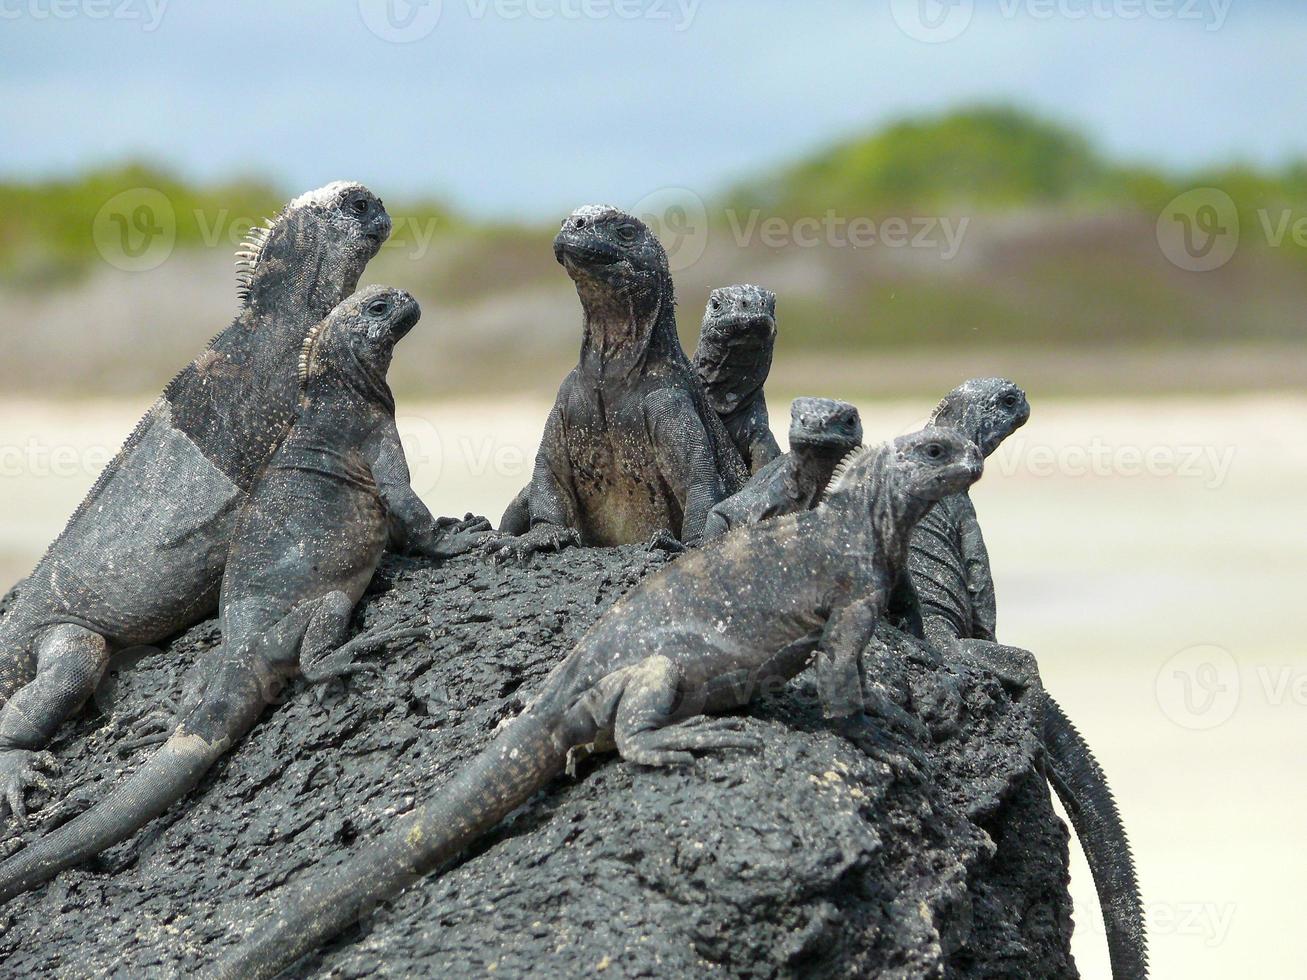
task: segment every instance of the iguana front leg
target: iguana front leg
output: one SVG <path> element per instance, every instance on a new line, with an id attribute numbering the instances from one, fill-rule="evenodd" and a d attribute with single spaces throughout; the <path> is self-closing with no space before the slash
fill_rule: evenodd
<path id="1" fill-rule="evenodd" d="M 996 641 L 996 595 L 988 552 L 974 506 L 968 495 L 963 495 L 959 502 L 957 534 L 971 608 L 972 632 L 975 639 Z"/>
<path id="2" fill-rule="evenodd" d="M 647 428 L 651 435 L 659 473 L 676 497 L 683 513 L 679 539 L 684 545 L 695 546 L 703 540 L 705 527 L 712 508 L 725 497 L 725 490 L 711 447 L 707 431 L 688 393 L 679 389 L 662 389 L 647 397 L 644 407 Z"/>
<path id="3" fill-rule="evenodd" d="M 826 718 L 847 717 L 864 711 L 865 701 L 860 669 L 860 654 L 873 637 L 876 625 L 884 609 L 884 599 L 881 591 L 875 591 L 840 608 L 829 619 L 816 656 L 817 686 Z"/>
<path id="4" fill-rule="evenodd" d="M 104 637 L 73 623 L 50 627 L 37 642 L 37 672 L 33 680 L 16 692 L 0 712 L 0 817 L 7 811 L 20 826 L 28 826 L 24 795 L 28 786 L 49 787 L 40 770 L 50 768 L 50 758 L 38 754 L 60 725 L 88 699 L 100 681 L 109 660 L 108 644 Z"/>
<path id="5" fill-rule="evenodd" d="M 450 558 L 473 550 L 483 542 L 491 529 L 488 520 L 468 514 L 463 520 L 444 518 L 437 520 L 413 490 L 411 484 L 411 475 L 395 422 L 391 420 L 378 430 L 365 455 L 369 456 L 373 476 L 389 510 L 390 545 L 393 550 L 405 554 L 415 554 L 434 559 Z"/>

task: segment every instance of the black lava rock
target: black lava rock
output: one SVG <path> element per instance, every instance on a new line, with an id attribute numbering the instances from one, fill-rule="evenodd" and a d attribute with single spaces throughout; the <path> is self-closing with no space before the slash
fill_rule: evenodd
<path id="1" fill-rule="evenodd" d="M 292 971 L 298 976 L 572 977 L 1073 977 L 1066 831 L 1052 810 L 1028 702 L 1013 699 L 994 678 L 940 663 L 927 648 L 886 629 L 863 657 L 871 697 L 868 716 L 840 724 L 826 721 L 806 677 L 751 707 L 748 728 L 763 740 L 763 750 L 705 756 L 685 770 L 649 770 L 606 755 L 585 761 L 575 779 L 561 778 L 442 875 L 426 878 Z M 181 976 L 216 958 L 242 926 L 225 918 L 245 900 L 267 904 L 266 894 L 315 864 L 340 862 L 441 785 L 522 707 L 550 669 L 612 601 L 667 558 L 633 547 L 573 550 L 500 569 L 471 556 L 435 566 L 388 558 L 357 614 L 359 628 L 430 623 L 433 635 L 378 654 L 379 671 L 315 689 L 298 683 L 187 801 L 102 858 L 0 908 L 0 957 L 6 976 Z M 62 797 L 42 807 L 27 840 L 91 805 L 152 749 L 124 750 L 135 719 L 180 693 L 185 670 L 209 654 L 220 637 L 209 621 L 157 651 L 125 651 L 86 711 L 62 730 L 52 749 L 64 764 Z"/>

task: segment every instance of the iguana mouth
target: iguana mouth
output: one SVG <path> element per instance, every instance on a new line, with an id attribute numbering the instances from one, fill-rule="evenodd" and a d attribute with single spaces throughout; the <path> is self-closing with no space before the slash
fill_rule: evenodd
<path id="1" fill-rule="evenodd" d="M 842 432 L 806 433 L 799 437 L 791 437 L 791 445 L 797 447 L 822 449 L 826 448 L 846 450 L 857 446 L 860 440 L 853 439 L 851 431 L 840 431 Z"/>
<path id="2" fill-rule="evenodd" d="M 615 265 L 622 258 L 619 250 L 602 244 L 583 242 L 572 240 L 561 240 L 556 243 L 555 252 L 557 260 L 569 270 L 575 267 Z"/>
<path id="3" fill-rule="evenodd" d="M 406 303 L 405 308 L 395 322 L 391 330 L 393 338 L 396 342 L 403 339 L 416 325 L 419 321 L 421 316 L 421 308 L 415 300 L 411 300 Z"/>

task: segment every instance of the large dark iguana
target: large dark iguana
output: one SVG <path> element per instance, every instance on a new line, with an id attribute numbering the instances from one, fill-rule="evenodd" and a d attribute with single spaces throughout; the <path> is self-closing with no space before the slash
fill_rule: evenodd
<path id="1" fill-rule="evenodd" d="M 764 388 L 771 367 L 777 331 L 775 293 L 753 285 L 736 285 L 713 290 L 707 305 L 693 362 L 711 405 L 720 418 L 751 473 L 755 474 L 782 453 L 770 428 Z"/>
<path id="2" fill-rule="evenodd" d="M 741 491 L 715 506 L 710 513 L 703 536 L 707 539 L 715 538 L 736 527 L 813 508 L 821 499 L 839 462 L 852 450 L 861 445 L 863 434 L 859 412 L 853 404 L 825 398 L 801 397 L 792 402 L 789 436 L 789 452 L 775 458 L 754 475 Z"/>
<path id="3" fill-rule="evenodd" d="M 880 618 L 885 595 L 905 564 L 910 528 L 936 498 L 963 490 L 979 477 L 983 464 L 978 450 L 954 431 L 927 429 L 851 456 L 842 467 L 839 485 L 817 509 L 759 524 L 705 545 L 646 579 L 605 614 L 552 673 L 530 705 L 434 799 L 403 816 L 379 839 L 362 845 L 348 862 L 274 897 L 262 924 L 211 974 L 225 978 L 269 978 L 355 921 L 361 912 L 453 858 L 562 772 L 574 751 L 613 747 L 628 761 L 656 767 L 687 763 L 691 752 L 752 745 L 737 719 L 708 719 L 702 715 L 744 706 L 758 694 L 802 672 L 817 648 L 818 689 L 839 708 L 862 692 L 857 659 Z"/>
<path id="4" fill-rule="evenodd" d="M 739 285 L 714 289 L 706 308 L 698 344 L 692 362 L 709 402 L 735 446 L 750 474 L 754 475 L 781 453 L 771 431 L 763 387 L 769 374 L 776 334 L 775 294 L 754 285 Z M 498 529 L 509 534 L 524 534 L 530 528 L 529 489 L 528 484 L 506 508 Z"/>
<path id="5" fill-rule="evenodd" d="M 27 785 L 49 786 L 42 772 L 53 760 L 39 753 L 63 720 L 87 699 L 100 679 L 112 648 L 155 643 L 210 615 L 216 607 L 231 528 L 253 480 L 281 438 L 298 402 L 297 358 L 307 332 L 354 289 L 363 270 L 390 233 L 391 221 L 380 201 L 361 184 L 337 182 L 291 201 L 267 228 L 253 231 L 238 263 L 242 305 L 234 322 L 171 382 L 112 461 L 31 576 L 0 625 L 0 806 L 25 825 L 24 794 Z M 432 554 L 474 544 L 456 539 L 457 529 L 438 528 L 411 489 L 397 434 L 392 431 L 379 447 L 378 478 L 390 506 L 395 544 Z"/>
<path id="6" fill-rule="evenodd" d="M 104 800 L 0 865 L 0 901 L 5 901 L 129 837 L 188 793 L 218 758 L 241 739 L 288 680 L 302 673 L 315 681 L 352 668 L 351 657 L 361 648 L 396 638 L 397 631 L 358 638 L 342 646 L 354 608 L 372 578 L 388 539 L 388 509 L 369 464 L 394 420 L 394 402 L 385 378 L 394 346 L 416 323 L 421 313 L 412 296 L 400 290 L 372 286 L 342 303 L 303 340 L 303 392 L 295 419 L 277 450 L 258 476 L 235 522 L 221 597 L 222 646 L 206 669 L 205 683 L 162 748 Z"/>
<path id="7" fill-rule="evenodd" d="M 997 643 L 995 592 L 987 550 L 970 495 L 964 492 L 940 501 L 918 524 L 910 539 L 909 568 L 927 638 L 941 650 L 982 664 L 1016 687 L 1028 689 L 1041 699 L 1047 774 L 1072 820 L 1091 869 L 1105 919 L 1113 975 L 1118 980 L 1140 980 L 1147 976 L 1146 939 L 1137 877 L 1125 831 L 1107 781 L 1091 750 L 1057 703 L 1043 689 L 1035 659 L 1029 652 Z M 1026 393 L 1004 378 L 971 379 L 948 394 L 931 414 L 931 424 L 955 429 L 973 441 L 987 457 L 1030 417 Z"/>
<path id="8" fill-rule="evenodd" d="M 563 382 L 547 421 L 529 489 L 530 528 L 524 535 L 491 541 L 489 550 L 520 555 L 570 544 L 619 546 L 670 535 L 689 545 L 698 542 L 710 507 L 742 487 L 749 473 L 704 392 L 677 336 L 673 285 L 664 248 L 642 221 L 612 207 L 586 206 L 568 216 L 554 242 L 556 258 L 574 280 L 583 311 L 583 335 L 579 363 Z"/>

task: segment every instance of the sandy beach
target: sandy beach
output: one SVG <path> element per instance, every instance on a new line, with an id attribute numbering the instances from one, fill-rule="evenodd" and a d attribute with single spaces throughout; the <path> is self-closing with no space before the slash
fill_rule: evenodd
<path id="1" fill-rule="evenodd" d="M 1085 734 L 1113 783 L 1136 853 L 1148 909 L 1154 976 L 1166 977 L 1292 976 L 1300 967 L 1294 943 L 1300 886 L 1307 873 L 1301 816 L 1307 803 L 1307 606 L 1307 549 L 1301 488 L 1307 477 L 1307 397 L 1230 396 L 1163 400 L 1035 400 L 1035 417 L 994 456 L 974 496 L 987 536 L 998 585 L 1001 639 L 1037 652 L 1046 685 Z M 78 402 L 0 401 L 0 577 L 7 586 L 28 571 L 143 411 L 146 401 Z M 437 514 L 485 513 L 493 520 L 527 479 L 547 404 L 537 400 L 400 403 L 400 420 L 419 492 Z M 1085 978 L 1108 977 L 1105 945 L 1087 865 L 1073 852 L 1072 876 L 1078 926 L 1074 949 Z M 914 429 L 930 406 L 922 401 L 862 402 L 867 436 L 879 438 Z"/>

